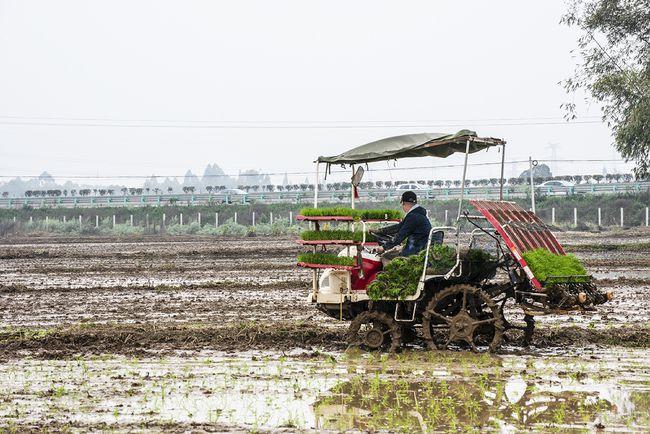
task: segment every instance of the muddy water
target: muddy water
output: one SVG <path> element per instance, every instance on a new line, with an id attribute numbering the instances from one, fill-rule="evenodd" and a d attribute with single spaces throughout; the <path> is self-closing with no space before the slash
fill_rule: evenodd
<path id="1" fill-rule="evenodd" d="M 204 353 L 197 356 L 139 360 L 116 357 L 62 361 L 16 360 L 0 365 L 0 419 L 17 427 L 79 428 L 100 427 L 120 430 L 144 426 L 179 431 L 195 426 L 248 429 L 385 430 L 411 432 L 484 430 L 513 432 L 525 429 L 560 431 L 605 429 L 644 432 L 650 429 L 650 370 L 644 361 L 650 357 L 649 351 L 614 350 L 590 350 L 580 356 L 554 353 L 528 356 L 495 356 L 442 352 L 406 352 L 398 356 L 343 354 L 322 355 L 293 353 L 287 356 L 269 354 L 230 356 L 218 353 Z"/>
<path id="2" fill-rule="evenodd" d="M 25 343 L 12 336 L 0 364 L 0 426 L 16 429 L 147 430 L 169 431 L 245 429 L 296 430 L 352 430 L 431 431 L 488 430 L 514 432 L 525 430 L 588 431 L 602 428 L 614 431 L 650 432 L 650 351 L 646 342 L 641 348 L 591 347 L 579 342 L 559 349 L 522 351 L 521 347 L 506 345 L 499 356 L 408 350 L 396 356 L 305 353 L 297 350 L 284 356 L 280 349 L 295 347 L 296 339 L 315 329 L 341 340 L 345 325 L 318 312 L 306 299 L 311 274 L 293 266 L 298 246 L 290 239 L 203 240 L 132 242 L 13 242 L 0 245 L 0 329 L 31 328 Z M 616 291 L 614 300 L 592 312 L 538 318 L 539 336 L 578 325 L 582 331 L 641 330 L 650 323 L 650 262 L 647 251 L 594 252 L 588 245 L 649 242 L 650 232 L 559 235 L 562 242 L 570 245 L 596 278 L 600 289 Z M 203 351 L 207 348 L 230 349 L 218 344 L 222 337 L 206 325 L 228 326 L 234 331 L 242 321 L 262 322 L 273 331 L 283 324 L 303 323 L 307 329 L 290 329 L 290 344 L 251 345 L 249 340 L 233 347 L 239 349 L 263 348 L 274 352 L 229 354 Z M 59 333 L 57 346 L 71 345 L 71 351 L 45 352 L 36 339 L 63 324 L 70 324 L 84 332 Z M 153 330 L 162 337 L 150 343 L 145 353 L 131 351 L 140 345 L 128 324 Z M 191 346 L 177 329 L 179 324 L 188 328 L 201 325 L 207 346 Z M 125 341 L 103 342 L 118 331 Z M 116 354 L 146 354 L 142 360 Z M 173 329 L 180 338 L 168 339 Z M 304 346 L 323 348 L 323 342 Z"/>
<path id="3" fill-rule="evenodd" d="M 298 289 L 283 288 L 279 289 L 230 287 L 188 290 L 184 289 L 160 290 L 131 288 L 83 291 L 18 292 L 11 294 L 11 301 L 3 304 L 8 307 L 0 313 L 0 326 L 50 326 L 88 322 L 97 324 L 108 323 L 177 322 L 209 323 L 236 322 L 254 320 L 304 320 L 314 317 L 317 312 L 306 299 L 307 289 L 301 285 Z"/>
<path id="4" fill-rule="evenodd" d="M 247 238 L 186 241 L 62 243 L 52 242 L 0 244 L 0 327 L 33 326 L 52 326 L 85 322 L 99 323 L 180 322 L 200 322 L 217 323 L 244 320 L 292 320 L 331 323 L 329 318 L 319 313 L 306 301 L 311 276 L 309 271 L 294 267 L 296 251 L 300 250 L 293 239 L 251 239 Z M 540 318 L 540 324 L 573 324 L 602 328 L 628 323 L 645 324 L 650 320 L 650 260 L 646 251 L 627 251 L 595 252 L 581 246 L 603 243 L 613 244 L 649 242 L 650 233 L 559 234 L 584 262 L 603 290 L 614 290 L 615 299 L 595 312 Z"/>

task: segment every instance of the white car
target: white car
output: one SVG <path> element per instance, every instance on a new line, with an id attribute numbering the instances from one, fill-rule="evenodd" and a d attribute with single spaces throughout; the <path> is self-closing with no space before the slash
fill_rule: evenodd
<path id="1" fill-rule="evenodd" d="M 552 181 L 547 181 L 536 186 L 537 187 L 573 187 L 575 184 L 571 182 L 560 180 L 550 180 Z"/>
<path id="2" fill-rule="evenodd" d="M 429 189 L 425 186 L 419 184 L 410 183 L 406 184 L 401 184 L 395 188 L 397 189 L 395 190 L 402 191 L 408 191 L 423 190 L 427 190 Z"/>
<path id="3" fill-rule="evenodd" d="M 571 182 L 559 180 L 551 180 L 540 184 L 535 187 L 536 191 L 540 194 L 559 195 L 563 195 L 571 193 L 574 186 Z"/>
<path id="4" fill-rule="evenodd" d="M 245 191 L 240 189 L 226 189 L 219 192 L 220 194 L 229 195 L 244 195 L 249 194 Z"/>

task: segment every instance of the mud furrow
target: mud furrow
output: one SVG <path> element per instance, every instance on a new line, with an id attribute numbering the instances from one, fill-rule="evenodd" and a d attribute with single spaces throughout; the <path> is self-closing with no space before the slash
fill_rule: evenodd
<path id="1" fill-rule="evenodd" d="M 213 289 L 226 289 L 230 291 L 248 291 L 251 289 L 266 289 L 270 290 L 291 289 L 306 287 L 309 283 L 305 280 L 281 280 L 276 282 L 260 283 L 234 279 L 230 280 L 212 281 L 203 283 L 173 284 L 139 285 L 79 287 L 32 287 L 22 284 L 14 284 L 4 285 L 0 284 L 0 293 L 34 293 L 43 294 L 51 292 L 73 293 L 74 292 L 97 292 L 106 291 L 110 292 L 129 291 L 187 291 Z"/>
<path id="2" fill-rule="evenodd" d="M 0 356 L 7 358 L 22 357 L 27 354 L 34 357 L 51 358 L 62 358 L 82 354 L 116 354 L 133 355 L 170 354 L 180 351 L 200 351 L 209 350 L 232 351 L 269 350 L 283 351 L 295 348 L 343 350 L 347 347 L 345 343 L 346 327 L 318 326 L 303 322 L 285 322 L 279 323 L 244 322 L 223 327 L 200 324 L 181 326 L 174 324 L 134 325 L 113 325 L 73 326 L 50 329 L 25 329 L 0 331 Z M 630 346 L 642 348 L 650 347 L 650 327 L 635 326 L 615 328 L 607 330 L 589 330 L 577 327 L 541 328 L 536 331 L 532 344 L 538 348 L 568 346 L 609 345 Z"/>

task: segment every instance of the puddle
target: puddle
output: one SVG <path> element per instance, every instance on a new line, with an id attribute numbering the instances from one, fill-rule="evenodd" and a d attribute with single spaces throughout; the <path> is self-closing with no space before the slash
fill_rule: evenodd
<path id="1" fill-rule="evenodd" d="M 230 356 L 207 352 L 198 357 L 175 357 L 164 359 L 130 359 L 119 357 L 65 361 L 18 360 L 0 364 L 0 424 L 63 426 L 67 424 L 90 427 L 104 424 L 117 429 L 138 425 L 146 421 L 179 428 L 198 423 L 253 429 L 295 428 L 302 429 L 421 431 L 489 430 L 510 432 L 545 429 L 589 431 L 601 426 L 609 430 L 646 431 L 650 429 L 650 350 L 619 351 L 613 350 L 580 355 L 494 356 L 447 352 L 407 352 L 393 357 L 343 354 L 305 358 L 298 354 L 286 357 L 276 354 Z"/>

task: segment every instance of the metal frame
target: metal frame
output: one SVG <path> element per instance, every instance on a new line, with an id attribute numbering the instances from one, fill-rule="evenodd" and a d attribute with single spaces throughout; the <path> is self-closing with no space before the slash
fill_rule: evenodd
<path id="1" fill-rule="evenodd" d="M 456 222 L 456 226 L 444 226 L 432 228 L 429 234 L 423 270 L 416 294 L 410 297 L 406 297 L 403 301 L 411 301 L 417 299 L 420 295 L 423 289 L 426 280 L 435 277 L 442 277 L 446 279 L 462 274 L 462 262 L 460 259 L 460 223 L 463 203 L 465 196 L 467 169 L 471 143 L 475 141 L 483 143 L 489 143 L 495 146 L 501 146 L 501 163 L 499 199 L 503 200 L 505 149 L 506 142 L 500 139 L 467 137 L 465 144 L 465 155 L 464 159 L 462 181 Z M 456 264 L 449 272 L 444 275 L 434 276 L 426 276 L 426 266 L 428 260 L 432 234 L 440 230 L 454 230 L 456 235 Z M 318 159 L 316 162 L 316 181 L 314 191 L 314 208 L 318 208 L 318 185 L 320 172 Z M 315 298 L 318 292 L 318 271 L 313 269 L 313 297 Z M 351 184 L 351 208 L 355 209 L 354 185 Z M 363 229 L 363 239 L 361 245 L 365 245 L 366 223 L 362 221 Z M 355 165 L 350 163 L 353 177 Z M 351 229 L 354 230 L 354 223 Z M 348 286 L 348 293 L 350 289 Z"/>

